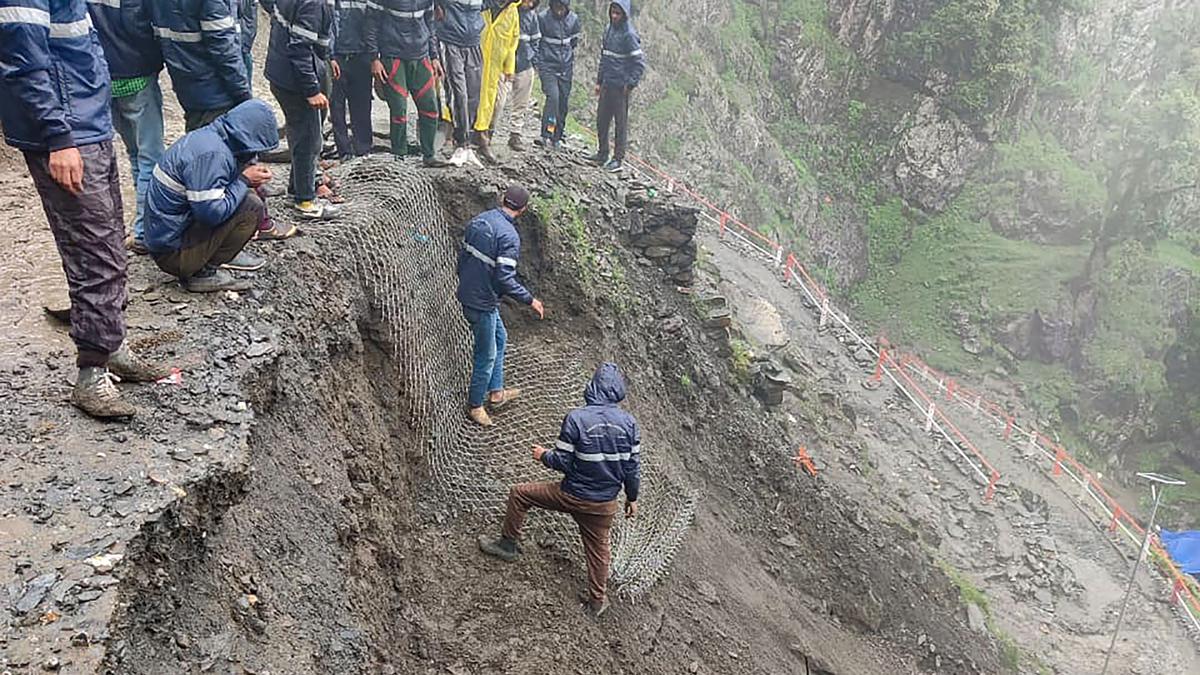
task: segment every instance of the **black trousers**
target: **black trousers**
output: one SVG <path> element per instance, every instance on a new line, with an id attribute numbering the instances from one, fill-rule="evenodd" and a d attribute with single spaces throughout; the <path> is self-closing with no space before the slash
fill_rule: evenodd
<path id="1" fill-rule="evenodd" d="M 123 205 L 116 158 L 111 140 L 77 147 L 83 162 L 83 190 L 75 195 L 54 181 L 49 170 L 49 153 L 25 151 L 24 155 L 57 245 L 67 282 L 70 301 L 71 336 L 78 349 L 77 363 L 81 367 L 105 366 L 109 356 L 119 348 L 125 337 L 126 277 L 127 254 L 124 249 Z"/>
<path id="2" fill-rule="evenodd" d="M 545 102 L 543 111 L 541 137 L 556 141 L 561 140 L 565 131 L 572 83 L 573 73 L 558 73 L 548 70 L 538 71 L 542 89 L 545 96 Z"/>
<path id="3" fill-rule="evenodd" d="M 333 82 L 330 108 L 335 143 L 340 157 L 364 156 L 370 153 L 373 144 L 371 110 L 373 97 L 371 68 L 373 57 L 366 54 L 342 55 L 337 59 L 341 70 L 341 77 Z M 348 107 L 350 120 L 348 126 L 346 119 Z"/>
<path id="4" fill-rule="evenodd" d="M 609 148 L 609 133 L 610 125 L 615 121 L 615 145 L 613 157 L 619 161 L 623 161 L 626 153 L 628 142 L 628 120 L 630 91 L 624 87 L 604 85 L 601 89 L 598 105 L 597 118 L 597 132 L 600 155 L 607 156 Z"/>

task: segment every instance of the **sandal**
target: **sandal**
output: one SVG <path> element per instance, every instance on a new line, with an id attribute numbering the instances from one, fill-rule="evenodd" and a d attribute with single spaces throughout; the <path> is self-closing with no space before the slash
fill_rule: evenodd
<path id="1" fill-rule="evenodd" d="M 339 195 L 326 185 L 322 184 L 316 189 L 316 196 L 325 200 L 333 204 L 341 204 L 345 202 L 345 198 Z"/>

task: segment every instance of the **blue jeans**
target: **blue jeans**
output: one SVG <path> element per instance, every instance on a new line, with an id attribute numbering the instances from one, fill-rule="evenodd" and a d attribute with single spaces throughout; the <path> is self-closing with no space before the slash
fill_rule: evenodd
<path id="1" fill-rule="evenodd" d="M 161 90 L 156 78 L 152 78 L 146 87 L 136 94 L 112 99 L 111 108 L 114 127 L 125 144 L 129 158 L 136 196 L 136 215 L 133 226 L 134 239 L 140 242 L 144 240 L 144 216 L 146 205 L 146 196 L 153 170 L 164 153 L 164 128 Z"/>
<path id="2" fill-rule="evenodd" d="M 471 328 L 474 337 L 473 368 L 468 393 L 469 407 L 474 408 L 482 406 L 488 393 L 502 390 L 504 385 L 503 373 L 507 334 L 498 309 L 482 312 L 464 306 L 463 313 Z"/>

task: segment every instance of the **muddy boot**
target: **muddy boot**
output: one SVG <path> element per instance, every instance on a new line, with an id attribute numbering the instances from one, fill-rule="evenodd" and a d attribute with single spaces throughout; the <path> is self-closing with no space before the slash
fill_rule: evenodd
<path id="1" fill-rule="evenodd" d="M 112 375 L 103 367 L 84 367 L 79 369 L 77 381 L 72 393 L 71 400 L 74 405 L 92 417 L 103 419 L 126 418 L 134 416 L 136 411 L 133 405 L 124 400 L 113 382 Z"/>
<path id="2" fill-rule="evenodd" d="M 599 167 L 603 167 L 609 160 L 607 153 L 601 152 L 597 152 L 597 153 L 588 157 L 588 162 Z"/>
<path id="3" fill-rule="evenodd" d="M 489 427 L 493 426 L 493 423 L 485 408 L 481 406 L 481 407 L 469 409 L 468 414 L 469 418 L 478 425 L 485 427 Z"/>
<path id="4" fill-rule="evenodd" d="M 518 399 L 521 394 L 521 388 L 506 388 L 499 391 L 491 392 L 485 404 L 494 410 L 499 410 L 507 406 Z"/>
<path id="5" fill-rule="evenodd" d="M 519 558 L 520 552 L 515 541 L 502 536 L 497 539 L 493 539 L 485 535 L 478 536 L 478 545 L 481 551 L 488 555 L 499 558 L 507 562 L 513 562 Z"/>
<path id="6" fill-rule="evenodd" d="M 129 347 L 127 342 L 123 342 L 116 352 L 109 356 L 108 370 L 123 381 L 142 382 L 153 382 L 171 375 L 171 369 L 162 365 L 148 362 L 133 352 Z"/>
<path id="7" fill-rule="evenodd" d="M 598 620 L 606 613 L 609 608 L 609 603 L 607 597 L 598 602 L 589 598 L 583 605 L 583 609 L 586 616 L 593 620 Z"/>
<path id="8" fill-rule="evenodd" d="M 508 147 L 515 152 L 524 152 L 527 148 L 520 134 L 511 133 L 508 142 Z"/>
<path id="9" fill-rule="evenodd" d="M 478 149 L 477 154 L 489 165 L 495 165 L 499 162 L 491 152 L 490 148 L 491 142 L 488 134 L 480 132 L 477 136 L 477 143 Z"/>

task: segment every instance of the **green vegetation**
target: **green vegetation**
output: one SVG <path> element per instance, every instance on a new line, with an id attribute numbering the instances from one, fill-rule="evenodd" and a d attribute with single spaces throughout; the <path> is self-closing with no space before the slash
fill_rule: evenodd
<path id="1" fill-rule="evenodd" d="M 753 354 L 750 346 L 746 341 L 738 339 L 730 340 L 730 346 L 732 351 L 730 359 L 735 376 L 744 383 L 749 382 Z"/>
<path id="2" fill-rule="evenodd" d="M 1046 196 L 1054 201 L 1060 201 L 1071 207 L 1082 217 L 1097 213 L 1105 204 L 1106 192 L 1097 171 L 1078 164 L 1051 133 L 1032 127 L 1023 132 L 1013 143 L 1001 143 L 996 146 L 999 194 L 994 195 L 996 200 L 1011 203 L 1015 201 L 1017 192 L 1021 187 L 1018 182 L 1021 176 L 1030 172 L 1052 177 L 1055 190 Z"/>
<path id="3" fill-rule="evenodd" d="M 1040 661 L 1035 658 L 1028 659 L 1014 638 L 996 625 L 992 613 L 989 600 L 984 591 L 962 572 L 944 560 L 936 559 L 939 567 L 959 592 L 960 600 L 965 604 L 977 606 L 983 611 L 987 628 L 996 640 L 1000 648 L 1001 663 L 1011 672 L 1018 672 L 1022 663 L 1027 661 L 1040 666 Z"/>
<path id="4" fill-rule="evenodd" d="M 546 197 L 534 197 L 532 208 L 552 238 L 565 249 L 575 266 L 581 289 L 590 300 L 603 300 L 610 303 L 618 313 L 626 313 L 632 309 L 635 301 L 624 268 L 610 247 L 598 247 L 589 234 L 581 207 L 566 196 L 558 193 L 553 193 Z"/>

